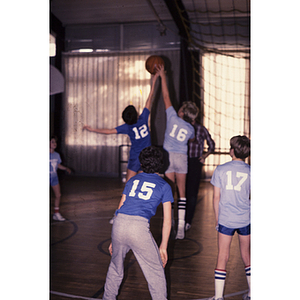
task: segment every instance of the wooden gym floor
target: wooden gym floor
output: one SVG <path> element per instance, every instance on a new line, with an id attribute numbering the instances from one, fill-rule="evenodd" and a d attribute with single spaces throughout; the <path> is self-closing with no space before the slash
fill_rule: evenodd
<path id="1" fill-rule="evenodd" d="M 109 221 L 118 205 L 124 186 L 120 178 L 82 177 L 69 175 L 62 178 L 60 182 L 62 194 L 60 212 L 68 220 L 64 222 L 53 221 L 51 214 L 50 235 L 50 300 L 81 299 L 102 299 L 105 280 L 110 258 L 108 251 L 112 226 Z M 214 295 L 214 271 L 217 255 L 217 233 L 214 227 L 214 215 L 212 203 L 212 185 L 208 182 L 201 182 L 198 197 L 198 201 L 191 229 L 187 231 L 185 240 L 175 240 L 173 235 L 171 235 L 168 249 L 169 261 L 165 269 L 168 288 L 168 299 L 172 300 L 183 299 L 205 299 Z M 226 299 L 241 299 L 248 288 L 243 263 L 240 256 L 237 234 L 232 241 L 230 257 L 227 267 L 227 275 L 224 294 Z M 120 291 L 118 300 L 133 299 L 146 300 L 151 299 L 143 274 L 131 250 L 126 257 L 124 279 Z M 162 215 L 162 207 L 158 206 L 156 215 L 151 219 L 150 225 L 152 233 L 158 244 L 161 237 Z M 51 213 L 53 210 L 53 196 L 51 192 Z"/>

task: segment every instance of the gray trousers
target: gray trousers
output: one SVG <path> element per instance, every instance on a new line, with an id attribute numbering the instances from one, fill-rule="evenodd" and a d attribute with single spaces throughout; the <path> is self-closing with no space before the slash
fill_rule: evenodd
<path id="1" fill-rule="evenodd" d="M 113 251 L 106 279 L 104 290 L 103 300 L 109 300 L 116 299 L 120 285 L 123 279 L 124 267 L 124 260 L 126 255 L 131 248 L 139 264 L 148 283 L 148 286 L 152 299 L 157 300 L 167 300 L 167 295 L 166 282 L 164 270 L 160 256 L 158 247 L 150 231 L 148 220 L 142 217 L 136 216 L 131 216 L 123 214 L 118 214 L 114 221 L 112 231 L 112 247 Z"/>

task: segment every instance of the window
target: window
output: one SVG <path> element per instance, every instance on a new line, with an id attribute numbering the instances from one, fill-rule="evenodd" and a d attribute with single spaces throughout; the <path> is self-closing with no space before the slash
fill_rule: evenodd
<path id="1" fill-rule="evenodd" d="M 202 61 L 204 84 L 203 82 L 204 92 L 204 114 L 203 121 L 204 125 L 209 131 L 216 144 L 216 150 L 217 154 L 209 156 L 207 160 L 204 169 L 206 176 L 210 176 L 217 165 L 224 163 L 231 160 L 229 154 L 229 141 L 232 136 L 239 135 L 246 135 L 250 138 L 250 119 L 249 114 L 250 110 L 249 99 L 249 60 L 243 58 L 239 58 L 211 53 L 204 55 Z"/>

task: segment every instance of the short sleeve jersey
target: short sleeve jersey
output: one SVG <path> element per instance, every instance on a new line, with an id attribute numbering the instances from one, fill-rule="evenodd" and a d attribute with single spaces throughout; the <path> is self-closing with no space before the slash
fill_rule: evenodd
<path id="1" fill-rule="evenodd" d="M 58 153 L 54 151 L 52 154 L 50 151 L 50 166 L 49 171 L 50 169 L 50 174 L 51 176 L 55 176 L 57 173 L 58 164 L 60 164 L 62 162 L 59 153 Z"/>
<path id="2" fill-rule="evenodd" d="M 178 153 L 187 154 L 188 148 L 188 140 L 194 138 L 195 134 L 194 127 L 190 124 L 179 117 L 174 109 L 171 105 L 166 111 L 167 118 L 167 122 L 164 139 L 163 147 L 166 151 Z"/>
<path id="3" fill-rule="evenodd" d="M 133 158 L 138 158 L 139 154 L 141 150 L 151 145 L 151 139 L 150 132 L 148 124 L 148 120 L 150 112 L 147 108 L 144 108 L 143 112 L 142 113 L 139 117 L 137 123 L 136 123 L 132 125 L 124 124 L 117 127 L 116 128 L 118 134 L 127 134 L 129 137 L 131 142 L 130 157 Z"/>
<path id="4" fill-rule="evenodd" d="M 170 201 L 172 204 L 174 201 L 171 188 L 169 184 L 163 179 L 159 175 L 152 173 L 140 173 L 133 177 L 127 182 L 123 192 L 126 196 L 126 199 L 120 209 L 116 211 L 116 214 L 121 213 L 128 215 L 132 215 L 144 217 L 150 221 L 151 217 L 155 215 L 157 208 L 160 203 L 164 203 Z"/>
<path id="5" fill-rule="evenodd" d="M 231 161 L 216 167 L 211 180 L 212 185 L 220 188 L 221 192 L 219 206 L 219 216 L 218 223 L 229 228 L 239 228 L 244 227 L 250 224 L 250 185 L 251 181 L 250 174 L 250 166 L 242 161 Z"/>

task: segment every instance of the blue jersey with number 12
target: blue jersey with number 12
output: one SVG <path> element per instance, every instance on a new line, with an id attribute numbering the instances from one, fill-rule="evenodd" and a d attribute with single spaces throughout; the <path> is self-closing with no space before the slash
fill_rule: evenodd
<path id="1" fill-rule="evenodd" d="M 148 124 L 148 120 L 150 112 L 147 108 L 144 108 L 143 112 L 142 113 L 139 117 L 137 123 L 136 123 L 132 125 L 124 124 L 117 127 L 116 128 L 118 134 L 126 134 L 129 136 L 131 143 L 130 157 L 131 159 L 136 158 L 138 158 L 140 152 L 145 148 L 151 145 L 151 139 L 150 132 Z"/>
<path id="2" fill-rule="evenodd" d="M 150 221 L 151 217 L 155 215 L 157 207 L 160 203 L 164 203 L 169 201 L 172 203 L 174 201 L 171 188 L 169 184 L 157 174 L 151 173 L 140 173 L 133 177 L 127 182 L 123 192 L 126 196 L 126 199 L 120 209 L 116 211 L 116 215 L 119 213 L 144 217 Z"/>

